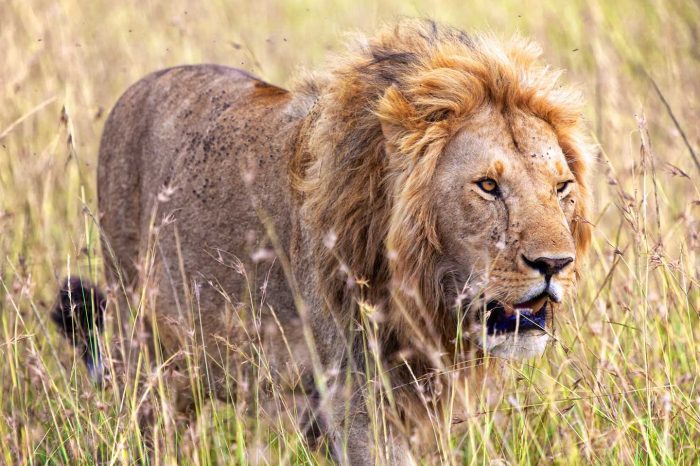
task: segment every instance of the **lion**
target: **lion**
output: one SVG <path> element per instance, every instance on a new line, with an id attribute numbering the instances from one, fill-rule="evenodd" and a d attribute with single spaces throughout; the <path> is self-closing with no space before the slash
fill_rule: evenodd
<path id="1" fill-rule="evenodd" d="M 249 364 L 240 356 L 257 344 L 265 350 L 271 376 L 306 393 L 310 431 L 327 437 L 334 460 L 343 464 L 409 463 L 405 425 L 419 424 L 433 404 L 423 402 L 428 392 L 440 398 L 440 390 L 430 384 L 457 352 L 469 358 L 528 358 L 543 354 L 563 298 L 573 289 L 590 239 L 588 171 L 592 154 L 582 114 L 580 92 L 559 83 L 560 73 L 538 63 L 541 51 L 534 43 L 518 38 L 503 42 L 426 20 L 404 20 L 354 44 L 330 63 L 326 72 L 307 75 L 287 91 L 240 70 L 216 65 L 181 66 L 152 73 L 129 88 L 114 107 L 104 127 L 97 168 L 99 209 L 108 282 L 124 290 L 140 284 L 155 310 L 146 321 L 165 359 L 198 343 L 210 396 L 230 400 L 231 387 L 246 381 Z M 384 435 L 374 437 L 366 389 L 375 363 L 395 392 L 379 400 L 396 408 Z M 368 346 L 361 327 L 369 318 L 377 332 Z M 187 395 L 177 404 L 187 410 Z"/>

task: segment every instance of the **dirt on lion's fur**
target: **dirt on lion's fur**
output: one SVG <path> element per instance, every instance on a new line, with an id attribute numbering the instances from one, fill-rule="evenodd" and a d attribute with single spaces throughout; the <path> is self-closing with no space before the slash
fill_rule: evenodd
<path id="1" fill-rule="evenodd" d="M 691 2 L 574 1 L 559 5 L 536 2 L 327 2 L 119 2 L 11 0 L 0 4 L 2 56 L 0 134 L 0 464 L 331 464 L 344 461 L 353 464 L 530 464 L 693 464 L 700 461 L 699 335 L 700 163 L 699 4 Z M 121 96 L 131 84 L 155 71 L 197 63 L 219 63 L 155 73 Z"/>

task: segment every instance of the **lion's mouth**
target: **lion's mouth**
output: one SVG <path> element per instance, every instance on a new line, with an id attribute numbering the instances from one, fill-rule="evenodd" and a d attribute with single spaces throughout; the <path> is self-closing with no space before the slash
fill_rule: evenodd
<path id="1" fill-rule="evenodd" d="M 515 332 L 523 332 L 531 330 L 545 330 L 547 315 L 551 307 L 548 294 L 542 293 L 536 297 L 527 301 L 512 305 L 496 301 L 491 301 L 487 303 L 484 315 L 488 335 L 492 335 Z"/>

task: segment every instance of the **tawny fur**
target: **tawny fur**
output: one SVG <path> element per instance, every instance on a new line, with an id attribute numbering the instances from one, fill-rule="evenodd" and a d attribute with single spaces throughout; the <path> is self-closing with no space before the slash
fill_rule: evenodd
<path id="1" fill-rule="evenodd" d="M 447 281 L 466 281 L 470 271 L 459 270 L 464 248 L 452 217 L 460 215 L 459 198 L 445 183 L 464 189 L 451 166 L 464 166 L 470 140 L 483 133 L 504 156 L 494 167 L 499 177 L 521 167 L 520 154 L 532 145 L 530 165 L 549 184 L 549 166 L 560 156 L 577 183 L 564 206 L 543 187 L 537 196 L 523 188 L 529 206 L 542 206 L 543 219 L 527 213 L 513 230 L 550 231 L 547 248 L 582 256 L 589 242 L 587 170 L 590 157 L 577 93 L 557 83 L 559 74 L 537 64 L 538 47 L 518 38 L 503 45 L 491 37 L 473 36 L 429 21 L 405 21 L 358 42 L 330 65 L 327 72 L 301 80 L 290 93 L 237 70 L 209 65 L 173 68 L 150 75 L 130 88 L 116 105 L 105 127 L 99 159 L 99 202 L 110 281 L 128 285 L 150 285 L 158 291 L 150 296 L 165 356 L 196 344 L 205 345 L 212 393 L 227 400 L 232 386 L 250 381 L 243 355 L 252 343 L 265 347 L 273 376 L 311 392 L 320 373 L 337 374 L 349 370 L 362 374 L 366 360 L 357 344 L 358 302 L 374 305 L 382 337 L 378 350 L 384 360 L 413 366 L 388 374 L 398 387 L 399 415 L 406 422 L 426 413 L 411 377 L 428 377 L 439 365 L 435 355 L 454 350 L 456 289 Z M 325 400 L 325 428 L 331 439 L 349 431 L 347 450 L 336 450 L 336 458 L 367 465 L 376 453 L 368 437 L 369 419 L 360 394 L 349 400 Z M 506 241 L 506 253 L 490 253 L 480 274 L 505 277 L 493 286 L 500 298 L 522 294 L 516 284 L 536 279 L 516 268 L 520 248 L 538 248 L 520 237 L 508 240 L 509 224 L 492 226 Z M 489 215 L 479 207 L 465 211 L 462 232 Z M 398 442 L 388 461 L 399 464 L 407 457 Z M 476 249 L 494 251 L 497 239 L 485 237 Z M 438 193 L 454 196 L 448 212 Z M 352 419 L 344 417 L 344 401 L 351 402 Z M 296 364 L 290 376 L 288 342 Z M 470 206 L 483 201 L 467 190 Z M 537 143 L 553 149 L 539 157 Z M 574 281 L 570 274 L 561 279 L 566 287 Z M 532 142 L 525 142 L 531 122 Z"/>

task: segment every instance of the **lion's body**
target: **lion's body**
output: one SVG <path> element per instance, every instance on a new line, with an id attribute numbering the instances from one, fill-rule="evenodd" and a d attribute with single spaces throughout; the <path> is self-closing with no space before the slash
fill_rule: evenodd
<path id="1" fill-rule="evenodd" d="M 114 253 L 117 267 L 109 267 L 113 271 L 120 270 L 125 286 L 146 282 L 158 290 L 156 301 L 159 337 L 167 354 L 174 354 L 191 339 L 193 305 L 198 311 L 196 327 L 211 354 L 229 354 L 222 341 L 235 345 L 248 343 L 236 340 L 243 313 L 240 303 L 259 305 L 271 306 L 283 323 L 298 321 L 294 297 L 279 260 L 271 260 L 275 250 L 287 253 L 285 260 L 301 265 L 305 259 L 290 248 L 293 230 L 299 232 L 288 171 L 294 143 L 302 120 L 286 111 L 291 99 L 286 91 L 263 82 L 239 70 L 207 65 L 179 67 L 154 73 L 131 87 L 116 105 L 106 125 L 102 140 L 98 173 L 99 204 L 106 241 L 104 254 Z M 138 277 L 137 267 L 151 253 L 154 257 L 153 277 Z M 269 239 L 268 231 L 275 231 L 275 243 Z M 119 278 L 112 272 L 113 282 Z"/>
<path id="2" fill-rule="evenodd" d="M 525 296 L 542 275 L 523 264 L 519 255 L 544 252 L 568 257 L 585 250 L 589 229 L 579 221 L 586 214 L 585 153 L 576 107 L 554 91 L 554 77 L 530 69 L 536 53 L 519 43 L 505 54 L 458 31 L 426 22 L 387 31 L 340 62 L 328 76 L 310 79 L 290 93 L 236 70 L 217 66 L 186 66 L 154 73 L 132 86 L 116 105 L 104 129 L 98 170 L 99 204 L 107 257 L 112 254 L 110 280 L 157 290 L 146 295 L 155 310 L 159 338 L 168 356 L 195 342 L 204 343 L 213 392 L 224 399 L 245 374 L 244 347 L 261 343 L 271 364 L 271 375 L 313 391 L 314 369 L 328 375 L 348 369 L 362 372 L 365 355 L 353 344 L 361 317 L 356 304 L 361 301 L 376 306 L 381 358 L 413 369 L 392 371 L 392 383 L 416 392 L 407 374 L 420 378 L 440 367 L 433 354 L 453 351 L 457 316 L 451 311 L 463 285 L 475 271 L 487 278 L 490 263 L 505 277 L 494 296 Z M 512 192 L 532 197 L 523 206 L 487 204 L 456 177 L 470 162 L 464 158 L 478 132 L 491 127 L 484 138 L 505 161 L 492 163 L 504 183 L 513 176 Z M 348 457 L 359 464 L 371 462 L 367 412 L 359 395 L 351 397 L 352 420 L 343 419 L 343 405 L 330 403 L 326 427 L 332 436 L 343 430 L 342 422 L 349 422 Z M 550 174 L 574 177 L 578 185 L 570 202 L 551 197 Z M 415 396 L 408 395 L 414 406 L 399 406 L 400 413 L 426 411 Z M 555 214 L 551 219 L 531 220 L 538 205 Z M 562 287 L 572 284 L 573 267 L 562 273 Z M 509 175 L 509 170 L 530 170 L 528 177 Z M 487 122 L 469 129 L 472 116 Z M 489 220 L 483 234 L 472 226 Z M 542 351 L 540 339 L 526 354 Z M 466 207 L 465 224 L 454 216 Z M 397 448 L 392 461 L 399 463 L 402 453 Z M 528 124 L 538 128 L 530 139 Z M 445 206 L 431 198 L 440 194 Z M 290 358 L 297 364 L 290 375 Z M 530 184 L 546 181 L 541 189 Z"/>

